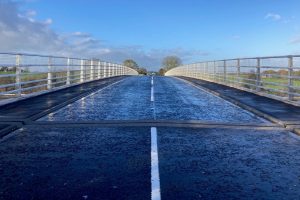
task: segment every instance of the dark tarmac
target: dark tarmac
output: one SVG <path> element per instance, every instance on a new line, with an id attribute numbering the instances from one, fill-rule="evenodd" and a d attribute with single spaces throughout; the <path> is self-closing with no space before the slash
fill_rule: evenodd
<path id="1" fill-rule="evenodd" d="M 199 89 L 192 87 L 181 81 L 168 77 L 154 77 L 154 95 L 155 99 L 153 107 L 150 101 L 151 89 L 151 77 L 146 76 L 142 77 L 130 77 L 118 84 L 103 90 L 78 101 L 39 120 L 54 121 L 59 121 L 74 120 L 78 121 L 85 120 L 149 120 L 153 119 L 164 120 L 197 120 L 219 122 L 240 122 L 265 123 L 261 119 L 248 112 L 236 106 Z"/>
<path id="2" fill-rule="evenodd" d="M 147 199 L 151 199 L 152 183 L 151 171 L 153 166 L 151 159 L 152 151 L 152 136 L 151 127 L 157 127 L 157 146 L 161 199 L 300 199 L 300 137 L 281 126 L 261 118 L 235 105 L 177 79 L 169 77 L 154 77 L 153 101 L 151 101 L 151 77 L 146 76 L 138 77 L 118 77 L 90 83 L 91 87 L 81 86 L 58 92 L 53 95 L 49 94 L 21 103 L 0 108 L 2 120 L 0 128 L 4 129 L 16 122 L 20 128 L 0 139 L 0 199 Z M 63 93 L 73 94 L 71 102 L 66 102 Z M 29 109 L 35 105 L 38 109 Z"/>
<path id="3" fill-rule="evenodd" d="M 281 101 L 258 95 L 245 91 L 240 90 L 235 88 L 215 83 L 213 83 L 203 80 L 196 79 L 185 77 L 178 77 L 191 82 L 197 85 L 208 89 L 213 91 L 217 93 L 221 96 L 228 97 L 242 103 L 243 104 L 249 106 L 281 121 L 286 124 L 300 124 L 300 107 L 285 103 Z"/>
<path id="4" fill-rule="evenodd" d="M 40 117 L 39 114 L 61 104 L 66 103 L 70 103 L 78 97 L 82 96 L 87 95 L 91 92 L 96 91 L 117 81 L 124 79 L 126 77 L 113 77 L 111 78 L 107 78 L 97 81 L 90 82 L 56 91 L 49 93 L 44 94 L 33 98 L 21 100 L 21 101 L 13 103 L 6 105 L 0 106 L 0 121 L 15 120 L 13 121 L 19 120 L 30 119 L 34 120 Z"/>

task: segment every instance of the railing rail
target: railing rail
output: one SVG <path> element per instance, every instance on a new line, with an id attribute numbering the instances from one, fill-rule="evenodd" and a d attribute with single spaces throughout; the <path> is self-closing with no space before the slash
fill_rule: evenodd
<path id="1" fill-rule="evenodd" d="M 201 62 L 184 65 L 174 68 L 166 72 L 166 76 L 183 76 L 200 79 L 225 85 L 241 89 L 262 95 L 300 105 L 300 55 L 289 55 L 285 56 L 258 57 L 248 58 L 241 58 L 222 60 L 218 60 Z"/>
<path id="2" fill-rule="evenodd" d="M 97 59 L 91 59 L 77 58 L 31 54 L 19 53 L 5 53 L 0 53 L 0 101 L 5 99 L 18 98 L 39 92 L 48 91 L 59 88 L 96 80 L 103 78 L 115 76 L 132 75 L 137 75 L 138 73 L 134 70 L 123 65 L 104 61 Z"/>

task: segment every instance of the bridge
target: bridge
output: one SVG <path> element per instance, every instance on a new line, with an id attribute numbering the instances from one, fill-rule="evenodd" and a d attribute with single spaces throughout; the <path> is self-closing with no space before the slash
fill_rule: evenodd
<path id="1" fill-rule="evenodd" d="M 0 144 L 0 199 L 241 199 L 298 199 L 300 195 L 300 109 L 299 105 L 300 89 L 300 73 L 299 56 L 290 56 L 247 58 L 203 62 L 180 66 L 168 71 L 165 76 L 138 76 L 136 71 L 125 66 L 96 59 L 87 59 L 12 53 L 0 53 L 0 78 Z"/>

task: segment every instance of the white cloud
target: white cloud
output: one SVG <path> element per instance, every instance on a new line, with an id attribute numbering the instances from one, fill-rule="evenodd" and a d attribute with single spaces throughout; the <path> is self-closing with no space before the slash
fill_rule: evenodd
<path id="1" fill-rule="evenodd" d="M 37 12 L 34 10 L 30 10 L 26 11 L 26 16 L 29 17 L 33 17 L 37 15 Z"/>
<path id="2" fill-rule="evenodd" d="M 51 25 L 53 22 L 54 21 L 50 18 L 47 19 L 43 22 L 47 25 Z"/>
<path id="3" fill-rule="evenodd" d="M 8 0 L 0 0 L 0 52 L 16 52 L 35 53 L 53 55 L 92 58 L 99 58 L 103 60 L 118 62 L 121 62 L 126 59 L 131 58 L 137 61 L 142 66 L 156 66 L 151 69 L 153 70 L 157 70 L 161 63 L 162 58 L 169 55 L 175 55 L 180 57 L 184 62 L 188 62 L 195 57 L 202 57 L 207 55 L 207 53 L 197 50 L 187 50 L 182 48 L 168 49 L 157 49 L 147 50 L 140 46 L 112 46 L 98 39 L 95 39 L 91 34 L 78 31 L 73 33 L 58 33 L 52 30 L 50 26 L 53 22 L 51 18 L 40 21 L 35 19 L 37 12 L 32 10 L 21 12 L 19 2 Z"/>
<path id="4" fill-rule="evenodd" d="M 270 19 L 274 21 L 278 21 L 282 19 L 281 15 L 280 15 L 276 13 L 267 13 L 269 14 L 265 15 L 265 19 Z"/>
<path id="5" fill-rule="evenodd" d="M 289 44 L 299 44 L 300 42 L 300 35 L 299 35 L 297 36 L 296 36 L 289 41 Z"/>

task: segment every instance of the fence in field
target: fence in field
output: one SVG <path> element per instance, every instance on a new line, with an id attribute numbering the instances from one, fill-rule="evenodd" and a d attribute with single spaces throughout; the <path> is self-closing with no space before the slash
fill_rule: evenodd
<path id="1" fill-rule="evenodd" d="M 202 62 L 184 65 L 172 69 L 166 72 L 166 76 L 183 76 L 200 79 L 225 85 L 264 95 L 269 97 L 298 104 L 300 104 L 300 55 L 294 55 L 292 56 L 259 57 L 251 58 L 243 58 Z"/>
<path id="2" fill-rule="evenodd" d="M 15 98 L 39 92 L 51 90 L 100 79 L 108 77 L 128 75 L 137 75 L 136 71 L 123 65 L 103 61 L 96 59 L 86 59 L 37 55 L 13 53 L 0 53 L 0 99 Z"/>

